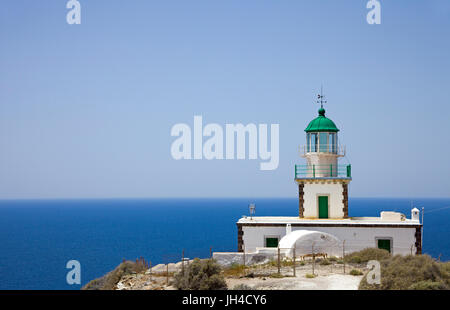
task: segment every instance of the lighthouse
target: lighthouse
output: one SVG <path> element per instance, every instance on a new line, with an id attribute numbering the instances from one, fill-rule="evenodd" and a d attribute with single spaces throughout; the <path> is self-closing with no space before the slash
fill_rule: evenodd
<path id="1" fill-rule="evenodd" d="M 338 144 L 338 134 L 339 130 L 333 121 L 326 116 L 326 112 L 323 106 L 323 96 L 319 95 L 321 106 L 318 112 L 318 116 L 309 123 L 305 130 L 306 134 L 306 144 L 300 148 L 300 156 L 306 159 L 306 163 L 302 165 L 295 165 L 295 181 L 298 185 L 299 193 L 299 218 L 319 218 L 323 219 L 332 218 L 339 219 L 348 218 L 348 185 L 351 180 L 351 164 L 339 164 L 339 158 L 345 156 L 345 147 Z"/>
<path id="2" fill-rule="evenodd" d="M 294 181 L 298 189 L 298 216 L 244 216 L 237 221 L 238 253 L 215 253 L 214 257 L 220 260 L 231 262 L 240 258 L 243 251 L 246 258 L 264 256 L 273 257 L 279 253 L 292 257 L 292 249 L 296 247 L 298 256 L 303 250 L 307 255 L 313 245 L 317 246 L 319 241 L 328 243 L 321 248 L 322 253 L 339 256 L 344 250 L 348 253 L 361 250 L 368 247 L 381 248 L 393 254 L 405 255 L 422 252 L 422 245 L 420 215 L 418 208 L 411 210 L 411 218 L 407 218 L 403 213 L 380 210 L 380 216 L 349 216 L 349 185 L 352 180 L 352 168 L 350 163 L 343 163 L 346 152 L 345 146 L 339 144 L 339 128 L 326 112 L 322 92 L 318 97 L 320 105 L 317 116 L 308 123 L 301 138 L 306 140 L 304 145 L 299 148 L 302 162 L 294 166 Z M 308 245 L 301 250 L 300 245 Z"/>

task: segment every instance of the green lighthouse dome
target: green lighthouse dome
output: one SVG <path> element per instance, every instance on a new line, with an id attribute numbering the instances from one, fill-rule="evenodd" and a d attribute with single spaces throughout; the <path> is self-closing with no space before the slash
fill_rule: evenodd
<path id="1" fill-rule="evenodd" d="M 305 130 L 305 132 L 338 132 L 339 130 L 333 121 L 325 116 L 325 109 L 321 108 L 318 111 L 319 115 L 318 117 L 311 121 Z"/>

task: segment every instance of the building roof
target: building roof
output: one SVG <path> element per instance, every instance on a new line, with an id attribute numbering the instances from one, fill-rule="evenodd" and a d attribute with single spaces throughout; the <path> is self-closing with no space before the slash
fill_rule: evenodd
<path id="1" fill-rule="evenodd" d="M 399 226 L 397 225 L 406 226 L 415 225 L 413 226 L 421 225 L 420 222 L 409 219 L 405 219 L 400 221 L 392 220 L 384 220 L 380 217 L 353 217 L 346 219 L 310 219 L 295 217 L 274 216 L 252 217 L 248 217 L 244 216 L 237 222 L 238 224 L 262 226 L 269 224 L 270 225 L 284 225 L 289 224 L 293 225 L 318 226 L 355 226 Z"/>
<path id="2" fill-rule="evenodd" d="M 318 111 L 319 115 L 318 117 L 311 121 L 305 130 L 305 132 L 338 132 L 339 130 L 333 121 L 325 116 L 325 109 L 321 108 Z"/>

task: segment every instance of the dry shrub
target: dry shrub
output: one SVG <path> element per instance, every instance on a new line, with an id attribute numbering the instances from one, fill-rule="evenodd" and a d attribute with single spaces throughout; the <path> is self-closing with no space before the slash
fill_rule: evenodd
<path id="1" fill-rule="evenodd" d="M 363 275 L 363 272 L 358 269 L 353 269 L 350 271 L 350 275 L 356 276 Z"/>
<path id="2" fill-rule="evenodd" d="M 447 288 L 443 282 L 424 281 L 420 281 L 411 285 L 408 289 L 413 290 L 446 290 Z"/>
<path id="3" fill-rule="evenodd" d="M 272 273 L 274 274 L 270 274 L 269 277 L 272 278 L 273 278 L 277 279 L 286 277 L 286 276 L 280 273 Z"/>
<path id="4" fill-rule="evenodd" d="M 185 272 L 181 271 L 175 275 L 175 287 L 182 290 L 221 290 L 228 289 L 224 278 L 221 272 L 221 268 L 219 264 L 213 259 L 203 260 L 196 258 L 193 262 L 186 266 L 184 271 Z"/>
<path id="5" fill-rule="evenodd" d="M 234 285 L 233 290 L 251 290 L 253 289 L 249 286 L 245 284 L 239 284 L 235 286 Z"/>
<path id="6" fill-rule="evenodd" d="M 329 265 L 331 264 L 330 260 L 329 260 L 325 258 L 326 259 L 321 260 L 319 264 L 324 266 Z"/>
<path id="7" fill-rule="evenodd" d="M 365 276 L 359 285 L 359 289 L 403 290 L 412 290 L 416 289 L 420 290 L 429 289 L 450 289 L 450 268 L 449 263 L 441 263 L 434 261 L 429 255 L 405 256 L 398 255 L 381 261 L 381 285 L 372 284 L 368 284 Z"/>
<path id="8" fill-rule="evenodd" d="M 223 270 L 223 275 L 226 277 L 241 277 L 241 276 L 245 275 L 246 266 L 245 266 L 241 264 L 233 263 L 232 265 L 228 267 Z"/>
<path id="9" fill-rule="evenodd" d="M 338 261 L 338 258 L 335 256 L 330 256 L 328 259 L 329 261 L 334 262 Z"/>
<path id="10" fill-rule="evenodd" d="M 99 278 L 93 280 L 86 284 L 81 290 L 113 290 L 117 284 L 123 276 L 135 273 L 139 273 L 147 270 L 147 266 L 143 262 L 139 261 L 135 262 L 130 261 L 126 261 L 118 265 L 114 270 Z"/>
<path id="11" fill-rule="evenodd" d="M 345 256 L 344 260 L 348 263 L 353 263 L 357 264 L 366 263 L 371 260 L 376 260 L 380 261 L 386 259 L 390 257 L 390 253 L 387 250 L 375 248 L 367 248 L 360 251 L 351 253 Z"/>

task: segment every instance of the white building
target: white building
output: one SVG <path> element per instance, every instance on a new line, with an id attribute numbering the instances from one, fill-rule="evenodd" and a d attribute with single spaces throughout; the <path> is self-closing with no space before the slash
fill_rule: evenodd
<path id="1" fill-rule="evenodd" d="M 298 186 L 299 192 L 299 217 L 243 217 L 237 222 L 238 232 L 238 251 L 249 253 L 270 253 L 278 247 L 286 254 L 291 253 L 288 248 L 296 246 L 298 254 L 319 253 L 325 252 L 337 256 L 344 251 L 348 253 L 370 247 L 384 248 L 394 254 L 420 254 L 422 250 L 421 231 L 422 226 L 419 220 L 419 210 L 415 208 L 411 211 L 411 218 L 407 219 L 405 215 L 395 212 L 381 212 L 380 217 L 349 217 L 348 194 L 348 186 L 351 181 L 351 166 L 338 164 L 338 159 L 345 155 L 345 148 L 338 143 L 338 129 L 333 121 L 325 116 L 325 110 L 321 107 L 317 118 L 311 121 L 305 130 L 306 134 L 306 144 L 301 150 L 301 156 L 306 159 L 305 165 L 295 165 L 295 182 Z"/>

